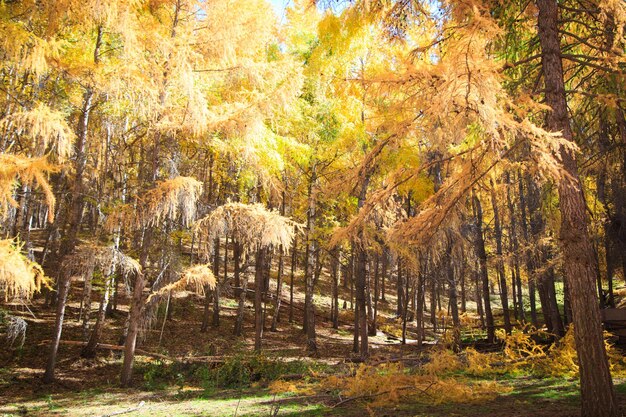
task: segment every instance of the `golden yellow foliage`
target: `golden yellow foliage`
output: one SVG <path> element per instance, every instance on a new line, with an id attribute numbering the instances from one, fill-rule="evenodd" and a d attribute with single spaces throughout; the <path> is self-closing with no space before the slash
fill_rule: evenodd
<path id="1" fill-rule="evenodd" d="M 8 128 L 9 126 L 14 129 L 22 135 L 27 135 L 31 140 L 31 147 L 35 155 L 44 155 L 49 149 L 53 151 L 62 159 L 69 157 L 72 152 L 72 147 L 75 136 L 72 130 L 67 123 L 65 114 L 54 110 L 44 104 L 40 103 L 31 109 L 11 114 L 0 121 L 0 128 Z"/>
<path id="2" fill-rule="evenodd" d="M 13 198 L 13 191 L 18 181 L 22 184 L 31 186 L 38 185 L 43 192 L 46 203 L 48 206 L 48 221 L 54 221 L 54 209 L 56 200 L 51 188 L 46 178 L 49 173 L 53 172 L 57 169 L 48 162 L 45 157 L 39 158 L 29 158 L 18 155 L 1 153 L 0 156 L 0 214 L 6 216 L 11 205 L 14 207 L 18 205 Z"/>
<path id="3" fill-rule="evenodd" d="M 233 236 L 235 240 L 242 244 L 246 252 L 254 250 L 259 247 L 277 247 L 281 245 L 289 248 L 298 224 L 274 211 L 267 210 L 260 204 L 227 203 L 211 212 L 208 216 L 200 220 L 196 227 L 196 231 L 204 235 L 205 249 L 208 254 L 216 237 Z"/>
<path id="4" fill-rule="evenodd" d="M 191 291 L 203 296 L 205 293 L 205 287 L 214 288 L 216 284 L 216 279 L 208 265 L 202 264 L 187 267 L 181 274 L 178 280 L 162 287 L 157 291 L 150 295 L 147 302 L 156 296 L 165 294 L 170 291 Z"/>
<path id="5" fill-rule="evenodd" d="M 5 301 L 11 298 L 30 298 L 36 292 L 40 291 L 42 285 L 47 285 L 48 279 L 45 275 L 40 265 L 35 262 L 28 259 L 21 253 L 20 248 L 12 239 L 0 240 L 0 292 L 4 293 Z"/>
<path id="6" fill-rule="evenodd" d="M 299 382 L 297 383 L 293 381 L 276 380 L 269 383 L 269 388 L 270 392 L 274 394 L 283 393 L 290 393 L 296 395 L 310 395 L 314 394 L 314 389 L 310 384 Z"/>
<path id="7" fill-rule="evenodd" d="M 430 404 L 437 404 L 455 402 L 478 402 L 490 400 L 502 393 L 511 392 L 511 387 L 501 385 L 494 381 L 484 381 L 478 382 L 468 381 L 461 378 L 442 378 L 435 374 L 426 374 L 412 373 L 400 364 L 395 363 L 376 366 L 361 364 L 357 369 L 354 376 L 344 377 L 331 376 L 322 381 L 322 386 L 328 389 L 340 391 L 342 396 L 358 398 L 368 402 L 372 406 L 381 406 L 396 403 L 409 398 L 413 401 Z M 443 373 L 447 371 L 442 367 Z"/>
<path id="8" fill-rule="evenodd" d="M 439 375 L 459 370 L 463 368 L 463 365 L 459 359 L 458 355 L 451 351 L 446 349 L 442 349 L 436 350 L 430 355 L 430 362 L 423 366 L 423 370 L 426 374 L 433 375 Z"/>
<path id="9" fill-rule="evenodd" d="M 178 176 L 172 179 L 159 182 L 155 188 L 147 192 L 143 199 L 145 204 L 144 217 L 146 224 L 156 225 L 165 219 L 174 220 L 180 215 L 183 225 L 188 225 L 194 220 L 196 212 L 196 204 L 199 198 L 202 193 L 203 187 L 202 183 L 194 178 Z"/>

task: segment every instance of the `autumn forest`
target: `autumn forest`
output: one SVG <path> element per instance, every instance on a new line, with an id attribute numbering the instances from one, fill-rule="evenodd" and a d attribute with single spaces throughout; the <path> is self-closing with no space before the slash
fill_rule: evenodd
<path id="1" fill-rule="evenodd" d="M 0 0 L 0 416 L 555 416 L 618 417 L 626 410 L 626 1 L 617 0 Z"/>

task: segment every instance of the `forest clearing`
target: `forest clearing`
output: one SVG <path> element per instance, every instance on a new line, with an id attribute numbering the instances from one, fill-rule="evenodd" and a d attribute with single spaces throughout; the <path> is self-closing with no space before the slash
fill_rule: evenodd
<path id="1" fill-rule="evenodd" d="M 618 417 L 626 408 L 626 1 L 615 0 L 0 0 L 0 345 L 0 416 L 555 416 Z"/>

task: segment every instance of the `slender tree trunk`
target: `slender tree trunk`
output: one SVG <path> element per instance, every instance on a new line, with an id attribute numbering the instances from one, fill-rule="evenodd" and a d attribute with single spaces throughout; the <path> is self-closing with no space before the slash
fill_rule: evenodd
<path id="1" fill-rule="evenodd" d="M 262 248 L 257 249 L 255 267 L 255 296 L 254 300 L 255 322 L 255 351 L 259 352 L 262 346 L 263 326 L 264 321 L 262 305 L 263 299 L 263 292 L 266 249 Z"/>
<path id="2" fill-rule="evenodd" d="M 275 307 L 274 313 L 272 318 L 271 331 L 277 331 L 277 325 L 279 321 L 280 317 L 280 311 L 282 296 L 283 277 L 284 271 L 284 249 L 282 244 L 279 249 L 278 271 L 276 292 Z M 282 193 L 282 201 L 280 211 L 281 215 L 285 216 L 285 190 Z"/>
<path id="3" fill-rule="evenodd" d="M 87 163 L 87 154 L 86 150 L 88 137 L 90 116 L 93 108 L 93 101 L 95 93 L 93 87 L 87 87 L 83 95 L 83 102 L 77 128 L 77 139 L 74 147 L 75 155 L 74 163 L 75 173 L 71 190 L 70 203 L 68 209 L 69 213 L 68 217 L 69 221 L 68 230 L 65 238 L 61 245 L 56 262 L 56 269 L 64 267 L 63 260 L 74 251 L 78 241 L 78 235 L 82 218 L 84 201 L 83 182 L 84 173 Z M 54 335 L 51 343 L 47 365 L 43 380 L 46 384 L 54 381 L 54 373 L 62 330 L 65 310 L 65 305 L 69 291 L 71 276 L 61 272 L 58 276 L 58 293 Z M 95 65 L 99 63 L 99 53 L 102 40 L 103 29 L 99 26 L 93 55 Z"/>
<path id="4" fill-rule="evenodd" d="M 281 305 L 283 280 L 284 260 L 283 249 L 281 245 L 279 254 L 278 267 L 277 284 L 276 293 L 275 306 L 274 313 L 272 318 L 271 331 L 277 331 L 277 325 L 279 321 L 279 317 Z"/>
<path id="5" fill-rule="evenodd" d="M 110 275 L 106 280 L 104 286 L 104 291 L 102 299 L 100 303 L 97 316 L 96 321 L 87 344 L 81 351 L 81 356 L 85 358 L 95 358 L 97 346 L 101 338 L 106 316 L 106 312 L 109 302 L 113 284 L 113 280 Z"/>
<path id="6" fill-rule="evenodd" d="M 436 283 L 435 274 L 431 274 L 430 285 L 430 320 L 433 327 L 433 332 L 436 333 L 438 328 L 437 324 L 437 317 L 436 294 Z"/>
<path id="7" fill-rule="evenodd" d="M 239 293 L 238 310 L 237 315 L 235 322 L 234 332 L 233 332 L 235 336 L 241 336 L 243 331 L 243 323 L 245 311 L 245 305 L 247 294 L 248 281 L 249 281 L 247 273 L 243 273 L 241 283 L 241 289 Z"/>
<path id="8" fill-rule="evenodd" d="M 84 279 L 83 293 L 83 297 L 81 303 L 81 310 L 79 316 L 79 322 L 82 317 L 82 322 L 83 337 L 86 339 L 89 334 L 89 324 L 91 312 L 92 286 L 93 275 L 94 271 L 92 266 L 85 274 Z"/>
<path id="9" fill-rule="evenodd" d="M 450 237 L 448 237 L 448 245 L 446 257 L 446 267 L 447 273 L 448 293 L 453 323 L 453 344 L 452 349 L 457 353 L 460 349 L 460 321 L 458 308 L 457 287 L 453 262 L 453 245 Z"/>
<path id="10" fill-rule="evenodd" d="M 382 264 L 381 281 L 381 301 L 386 302 L 385 289 L 385 285 L 386 279 L 389 263 L 389 254 L 386 247 L 384 247 L 382 256 L 383 256 Z"/>
<path id="11" fill-rule="evenodd" d="M 356 268 L 355 278 L 356 302 L 355 315 L 358 316 L 355 320 L 355 324 L 358 323 L 358 329 L 360 337 L 360 352 L 361 358 L 366 359 L 369 355 L 369 350 L 367 325 L 368 319 L 367 315 L 366 294 L 367 255 L 364 247 L 363 249 L 362 233 L 359 237 L 359 241 L 354 244 L 353 248 L 356 252 L 355 258 Z"/>
<path id="12" fill-rule="evenodd" d="M 420 253 L 420 266 L 416 284 L 416 296 L 417 300 L 415 312 L 415 316 L 417 336 L 417 344 L 418 348 L 422 346 L 424 338 L 423 313 L 424 309 L 424 289 L 425 277 L 427 273 L 427 257 Z"/>
<path id="13" fill-rule="evenodd" d="M 582 417 L 617 417 L 621 414 L 617 403 L 605 348 L 598 301 L 595 295 L 595 261 L 587 230 L 588 222 L 586 208 L 574 153 L 566 148 L 562 148 L 560 154 L 566 174 L 559 181 L 559 192 L 561 219 L 560 237 L 563 251 L 565 276 L 570 292 L 576 344 L 580 370 Z M 538 12 L 538 30 L 541 49 L 546 104 L 552 108 L 547 117 L 547 129 L 553 132 L 561 132 L 565 140 L 574 142 L 568 113 L 560 45 L 558 22 L 558 3 L 554 0 L 537 0 Z"/>
<path id="14" fill-rule="evenodd" d="M 401 270 L 401 262 L 399 258 L 397 261 L 397 294 L 396 317 L 403 317 L 403 310 L 405 294 L 404 293 L 405 281 L 406 277 L 404 275 Z"/>
<path id="15" fill-rule="evenodd" d="M 486 328 L 484 311 L 483 308 L 483 303 L 481 287 L 481 277 L 478 258 L 476 258 L 474 262 L 474 276 L 475 292 L 475 296 L 477 308 L 477 312 L 480 318 L 481 323 L 481 327 L 483 330 Z"/>
<path id="16" fill-rule="evenodd" d="M 331 314 L 332 320 L 332 325 L 334 329 L 338 329 L 339 325 L 339 306 L 338 308 L 339 300 L 338 294 L 339 280 L 339 258 L 340 254 L 339 250 L 335 248 L 332 252 L 331 257 L 331 268 L 332 290 L 332 310 Z"/>
<path id="17" fill-rule="evenodd" d="M 519 175 L 519 188 L 520 210 L 521 224 L 523 239 L 526 246 L 525 257 L 525 261 L 528 278 L 529 305 L 532 325 L 536 328 L 539 328 L 539 323 L 536 308 L 535 270 L 535 269 L 528 229 L 528 224 L 526 206 L 526 199 L 523 186 L 524 182 L 522 175 Z"/>
<path id="18" fill-rule="evenodd" d="M 58 349 L 61 337 L 64 316 L 67 297 L 70 285 L 70 278 L 62 276 L 58 283 L 58 295 L 57 300 L 55 325 L 53 335 L 53 339 L 50 346 L 50 351 L 45 373 L 43 379 L 44 383 L 50 383 L 54 381 L 54 373 Z"/>
<path id="19" fill-rule="evenodd" d="M 213 273 L 215 277 L 216 281 L 215 288 L 211 291 L 213 295 L 213 303 L 212 326 L 215 327 L 219 327 L 220 323 L 220 306 L 219 302 L 220 296 L 219 269 L 220 270 L 220 239 L 216 237 L 214 251 Z M 226 270 L 226 259 L 224 265 Z"/>
<path id="20" fill-rule="evenodd" d="M 241 250 L 242 252 L 241 244 L 233 239 L 233 257 L 234 269 L 233 273 L 234 277 L 234 284 L 235 288 L 241 288 L 241 276 L 240 278 L 241 270 Z M 235 291 L 235 295 L 239 295 L 236 289 Z"/>
<path id="21" fill-rule="evenodd" d="M 294 239 L 292 248 L 291 259 L 290 282 L 290 295 L 289 318 L 289 323 L 292 323 L 294 318 L 294 285 L 295 273 L 297 266 L 297 235 Z"/>
<path id="22" fill-rule="evenodd" d="M 377 328 L 378 306 L 379 298 L 380 294 L 379 293 L 380 287 L 379 283 L 380 277 L 379 271 L 380 261 L 380 255 L 377 254 L 375 258 L 374 273 L 374 295 L 373 318 L 373 323 L 372 321 L 373 332 L 372 336 L 375 336 L 377 333 Z"/>
<path id="23" fill-rule="evenodd" d="M 317 176 L 314 162 L 311 171 L 311 179 L 309 184 L 308 197 L 307 224 L 305 240 L 306 248 L 305 254 L 306 258 L 305 273 L 304 279 L 305 283 L 305 294 L 304 329 L 307 339 L 307 349 L 310 354 L 317 354 L 316 332 L 315 325 L 314 286 L 315 281 L 316 259 L 319 255 L 318 252 L 317 243 L 314 238 L 315 232 L 317 211 L 316 190 Z"/>
<path id="24" fill-rule="evenodd" d="M 128 329 L 125 342 L 124 357 L 121 378 L 121 385 L 126 387 L 131 385 L 132 381 L 132 371 L 137 337 L 139 330 L 139 324 L 143 310 L 144 299 L 143 298 L 143 292 L 145 284 L 145 279 L 142 272 L 137 275 L 131 302 L 131 306 L 129 314 Z"/>
<path id="25" fill-rule="evenodd" d="M 474 216 L 476 220 L 475 245 L 476 254 L 479 262 L 479 266 L 482 285 L 483 304 L 487 333 L 487 339 L 489 343 L 495 343 L 495 329 L 493 316 L 491 307 L 489 281 L 487 267 L 487 255 L 485 250 L 485 246 L 482 227 L 483 221 L 482 207 L 480 201 L 476 195 L 474 195 L 472 201 L 473 199 Z"/>
<path id="26" fill-rule="evenodd" d="M 500 297 L 503 311 L 504 327 L 507 334 L 510 334 L 512 329 L 510 318 L 510 314 L 508 302 L 508 293 L 504 265 L 502 258 L 503 254 L 502 245 L 502 231 L 500 223 L 498 204 L 495 191 L 495 185 L 492 184 L 491 196 L 494 215 L 494 231 L 496 242 L 496 257 L 497 255 L 496 267 L 499 279 L 500 291 Z"/>

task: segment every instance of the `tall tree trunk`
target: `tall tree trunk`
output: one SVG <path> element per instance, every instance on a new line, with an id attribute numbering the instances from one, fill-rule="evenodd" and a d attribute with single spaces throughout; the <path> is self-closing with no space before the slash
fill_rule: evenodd
<path id="1" fill-rule="evenodd" d="M 245 312 L 245 305 L 247 294 L 248 280 L 248 274 L 244 272 L 241 278 L 241 287 L 239 293 L 238 307 L 234 330 L 233 332 L 235 336 L 241 336 L 243 331 L 243 323 Z"/>
<path id="2" fill-rule="evenodd" d="M 574 152 L 563 147 L 560 154 L 566 174 L 559 179 L 559 192 L 561 219 L 560 236 L 563 251 L 565 276 L 570 292 L 576 344 L 580 370 L 582 417 L 615 417 L 620 415 L 606 354 L 598 302 L 595 293 L 596 272 L 594 255 L 587 229 L 588 222 L 586 208 Z M 574 143 L 568 112 L 562 65 L 558 23 L 558 5 L 556 0 L 537 0 L 538 12 L 538 30 L 541 49 L 546 104 L 552 109 L 547 116 L 547 129 L 553 132 L 561 132 L 565 140 Z"/>
<path id="3" fill-rule="evenodd" d="M 54 381 L 54 374 L 58 349 L 61 337 L 66 303 L 70 285 L 70 278 L 60 274 L 58 282 L 58 291 L 56 311 L 56 316 L 52 342 L 51 342 L 49 355 L 45 373 L 43 379 L 44 383 L 50 383 Z"/>
<path id="4" fill-rule="evenodd" d="M 282 244 L 279 249 L 278 271 L 277 280 L 276 294 L 275 305 L 274 313 L 272 318 L 271 331 L 277 331 L 277 325 L 279 321 L 282 296 L 283 277 L 284 271 L 284 249 Z M 285 192 L 283 189 L 282 196 L 282 201 L 280 211 L 281 215 L 285 216 Z"/>
<path id="5" fill-rule="evenodd" d="M 71 193 L 68 211 L 68 218 L 69 222 L 66 237 L 61 244 L 55 269 L 63 268 L 63 260 L 74 251 L 78 241 L 78 235 L 82 218 L 84 202 L 83 179 L 87 163 L 87 143 L 90 117 L 93 106 L 95 92 L 92 87 L 87 87 L 83 95 L 83 101 L 77 127 L 77 137 L 74 148 L 75 155 L 74 164 L 75 173 L 71 189 Z M 62 330 L 65 310 L 65 305 L 69 291 L 71 275 L 61 272 L 58 276 L 58 294 L 54 334 L 50 347 L 48 360 L 43 380 L 46 384 L 54 381 L 54 373 Z M 94 64 L 98 65 L 103 32 L 102 27 L 98 27 L 97 36 L 93 55 L 94 59 Z"/>
<path id="6" fill-rule="evenodd" d="M 233 258 L 234 268 L 233 272 L 234 278 L 234 287 L 241 289 L 241 276 L 240 278 L 241 270 L 241 253 L 242 251 L 241 244 L 233 239 Z M 235 290 L 235 295 L 238 295 L 238 290 Z"/>
<path id="7" fill-rule="evenodd" d="M 336 247 L 331 254 L 331 269 L 332 291 L 332 312 L 331 310 L 332 325 L 334 329 L 338 329 L 339 325 L 339 299 L 338 295 L 339 291 L 338 289 L 339 285 L 339 260 L 340 252 Z"/>
<path id="8" fill-rule="evenodd" d="M 295 236 L 293 241 L 291 257 L 290 276 L 290 294 L 289 317 L 289 323 L 292 323 L 294 318 L 294 285 L 295 273 L 297 266 L 297 236 Z"/>
<path id="9" fill-rule="evenodd" d="M 366 251 L 363 245 L 363 236 L 360 232 L 359 241 L 355 242 L 353 247 L 356 252 L 355 259 L 355 278 L 356 300 L 355 315 L 359 317 L 355 319 L 355 323 L 358 323 L 358 329 L 360 337 L 360 355 L 363 360 L 369 356 L 369 350 L 367 325 L 368 319 L 367 314 L 366 297 L 366 293 L 367 255 Z"/>
<path id="10" fill-rule="evenodd" d="M 486 327 L 485 321 L 485 317 L 483 307 L 483 303 L 481 285 L 481 277 L 479 265 L 479 262 L 477 258 L 475 258 L 474 265 L 474 272 L 475 296 L 477 308 L 477 312 L 480 318 L 481 323 L 481 327 L 484 331 Z"/>
<path id="11" fill-rule="evenodd" d="M 510 318 L 510 314 L 508 302 L 508 294 L 507 285 L 503 261 L 502 260 L 503 253 L 502 242 L 502 229 L 500 224 L 499 209 L 495 191 L 495 184 L 492 183 L 491 196 L 494 215 L 494 231 L 496 242 L 496 254 L 497 258 L 496 263 L 496 267 L 499 279 L 500 291 L 500 296 L 503 312 L 504 327 L 507 334 L 510 334 L 512 329 Z"/>
<path id="12" fill-rule="evenodd" d="M 430 278 L 430 320 L 433 328 L 433 332 L 436 333 L 437 331 L 437 316 L 436 293 L 436 280 L 434 272 Z"/>
<path id="13" fill-rule="evenodd" d="M 526 199 L 523 185 L 524 183 L 523 177 L 520 172 L 519 189 L 520 211 L 522 234 L 526 249 L 524 256 L 526 269 L 528 277 L 529 307 L 530 307 L 531 323 L 535 328 L 539 328 L 539 323 L 536 309 L 535 272 L 535 265 L 529 237 L 526 203 Z"/>
<path id="14" fill-rule="evenodd" d="M 384 247 L 382 256 L 383 256 L 382 264 L 381 281 L 381 295 L 380 300 L 386 303 L 385 286 L 386 278 L 388 270 L 389 262 L 389 255 L 388 251 L 386 247 Z"/>
<path id="15" fill-rule="evenodd" d="M 317 355 L 317 348 L 315 322 L 314 289 L 315 280 L 316 260 L 319 256 L 317 244 L 315 237 L 317 209 L 316 190 L 317 177 L 315 163 L 313 163 L 307 198 L 308 198 L 307 223 L 305 240 L 306 248 L 305 255 L 306 259 L 304 280 L 305 282 L 305 298 L 304 325 L 303 325 L 307 340 L 307 349 L 310 354 Z"/>
<path id="16" fill-rule="evenodd" d="M 495 343 L 495 332 L 494 321 L 491 306 L 489 281 L 487 267 L 487 255 L 485 249 L 485 245 L 482 226 L 483 224 L 483 220 L 482 207 L 480 201 L 475 194 L 472 199 L 473 203 L 474 215 L 476 221 L 475 240 L 475 245 L 476 255 L 478 259 L 482 284 L 483 306 L 487 331 L 487 339 L 489 343 Z"/>
<path id="17" fill-rule="evenodd" d="M 419 271 L 416 284 L 417 299 L 417 303 L 415 311 L 415 316 L 417 336 L 417 344 L 418 348 L 422 346 L 424 338 L 424 328 L 423 321 L 424 305 L 425 279 L 427 272 L 427 257 L 420 253 L 419 257 L 420 261 Z"/>
<path id="18" fill-rule="evenodd" d="M 397 264 L 397 294 L 396 317 L 403 317 L 403 307 L 405 303 L 404 299 L 405 297 L 404 291 L 405 283 L 406 278 L 402 272 L 401 263 L 400 259 L 398 257 Z"/>
<path id="19" fill-rule="evenodd" d="M 372 336 L 375 336 L 377 333 L 377 326 L 378 308 L 380 284 L 379 285 L 380 277 L 380 273 L 379 269 L 380 265 L 380 255 L 376 254 L 375 258 L 374 273 L 374 294 L 373 317 L 373 323 L 372 321 L 373 332 Z"/>
<path id="20" fill-rule="evenodd" d="M 121 385 L 126 387 L 131 385 L 132 381 L 132 372 L 137 336 L 139 332 L 139 324 L 143 310 L 144 299 L 143 294 L 145 283 L 143 272 L 137 275 L 132 295 L 128 323 L 128 329 L 125 342 L 124 357 L 121 376 L 120 379 Z"/>
<path id="21" fill-rule="evenodd" d="M 254 300 L 255 322 L 255 342 L 254 347 L 255 351 L 259 352 L 262 346 L 263 328 L 264 321 L 262 304 L 263 300 L 265 260 L 266 254 L 266 249 L 264 248 L 257 249 L 255 267 L 255 296 Z"/>
<path id="22" fill-rule="evenodd" d="M 448 235 L 448 243 L 446 257 L 446 266 L 448 290 L 449 301 L 453 323 L 453 344 L 452 349 L 457 353 L 460 349 L 460 322 L 458 306 L 457 289 L 453 260 L 453 245 L 452 238 Z"/>
<path id="23" fill-rule="evenodd" d="M 278 270 L 277 281 L 276 293 L 274 309 L 274 313 L 272 318 L 271 331 L 277 331 L 277 325 L 279 321 L 281 304 L 282 298 L 283 274 L 284 266 L 284 258 L 282 245 L 279 250 Z"/>
<path id="24" fill-rule="evenodd" d="M 101 338 L 106 316 L 106 312 L 112 290 L 113 282 L 112 275 L 106 278 L 104 286 L 104 292 L 100 303 L 96 320 L 87 344 L 81 351 L 81 356 L 85 358 L 95 358 L 97 346 Z"/>
<path id="25" fill-rule="evenodd" d="M 219 238 L 216 238 L 214 250 L 213 274 L 214 274 L 216 282 L 215 287 L 212 292 L 213 296 L 213 302 L 212 327 L 219 327 L 220 321 L 220 306 L 219 302 L 220 296 L 220 285 L 219 281 L 220 261 L 220 242 Z M 226 267 L 226 260 L 224 264 Z"/>

